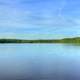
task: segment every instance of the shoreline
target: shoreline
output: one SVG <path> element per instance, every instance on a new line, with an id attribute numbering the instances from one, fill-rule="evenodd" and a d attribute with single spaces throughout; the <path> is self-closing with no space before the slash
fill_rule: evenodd
<path id="1" fill-rule="evenodd" d="M 76 43 L 80 44 L 80 37 L 75 37 L 73 38 L 69 38 L 57 39 L 43 39 L 31 40 L 19 39 L 0 39 L 0 43 Z"/>

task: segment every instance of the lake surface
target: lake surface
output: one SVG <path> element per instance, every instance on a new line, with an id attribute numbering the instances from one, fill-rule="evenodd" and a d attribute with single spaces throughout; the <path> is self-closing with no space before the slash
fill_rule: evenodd
<path id="1" fill-rule="evenodd" d="M 63 44 L 0 44 L 0 80 L 80 80 L 80 46 L 69 45 Z"/>

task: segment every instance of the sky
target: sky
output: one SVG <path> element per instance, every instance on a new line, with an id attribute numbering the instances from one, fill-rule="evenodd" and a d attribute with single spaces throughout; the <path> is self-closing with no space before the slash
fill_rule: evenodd
<path id="1" fill-rule="evenodd" d="M 67 37 L 80 36 L 80 0 L 0 0 L 0 38 L 27 38 L 25 39 L 29 38 L 29 39 L 33 38 L 37 39 L 36 38 L 42 39 L 43 38 L 58 38 Z"/>

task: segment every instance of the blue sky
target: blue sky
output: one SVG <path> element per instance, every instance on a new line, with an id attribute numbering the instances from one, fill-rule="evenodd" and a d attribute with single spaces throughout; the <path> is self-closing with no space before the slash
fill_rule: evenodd
<path id="1" fill-rule="evenodd" d="M 64 37 L 75 36 L 79 36 L 80 34 L 80 0 L 0 0 L 0 37 L 2 38 L 11 37 L 15 38 L 14 37 L 19 38 L 55 38 L 53 37 L 57 38 Z M 30 34 L 28 35 L 26 34 Z M 25 36 L 27 35 L 27 37 Z"/>

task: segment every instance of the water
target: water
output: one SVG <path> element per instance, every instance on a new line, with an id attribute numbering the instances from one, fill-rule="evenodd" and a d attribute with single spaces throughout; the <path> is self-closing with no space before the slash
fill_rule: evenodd
<path id="1" fill-rule="evenodd" d="M 0 44 L 0 80 L 80 80 L 80 46 L 69 45 L 63 44 Z"/>

